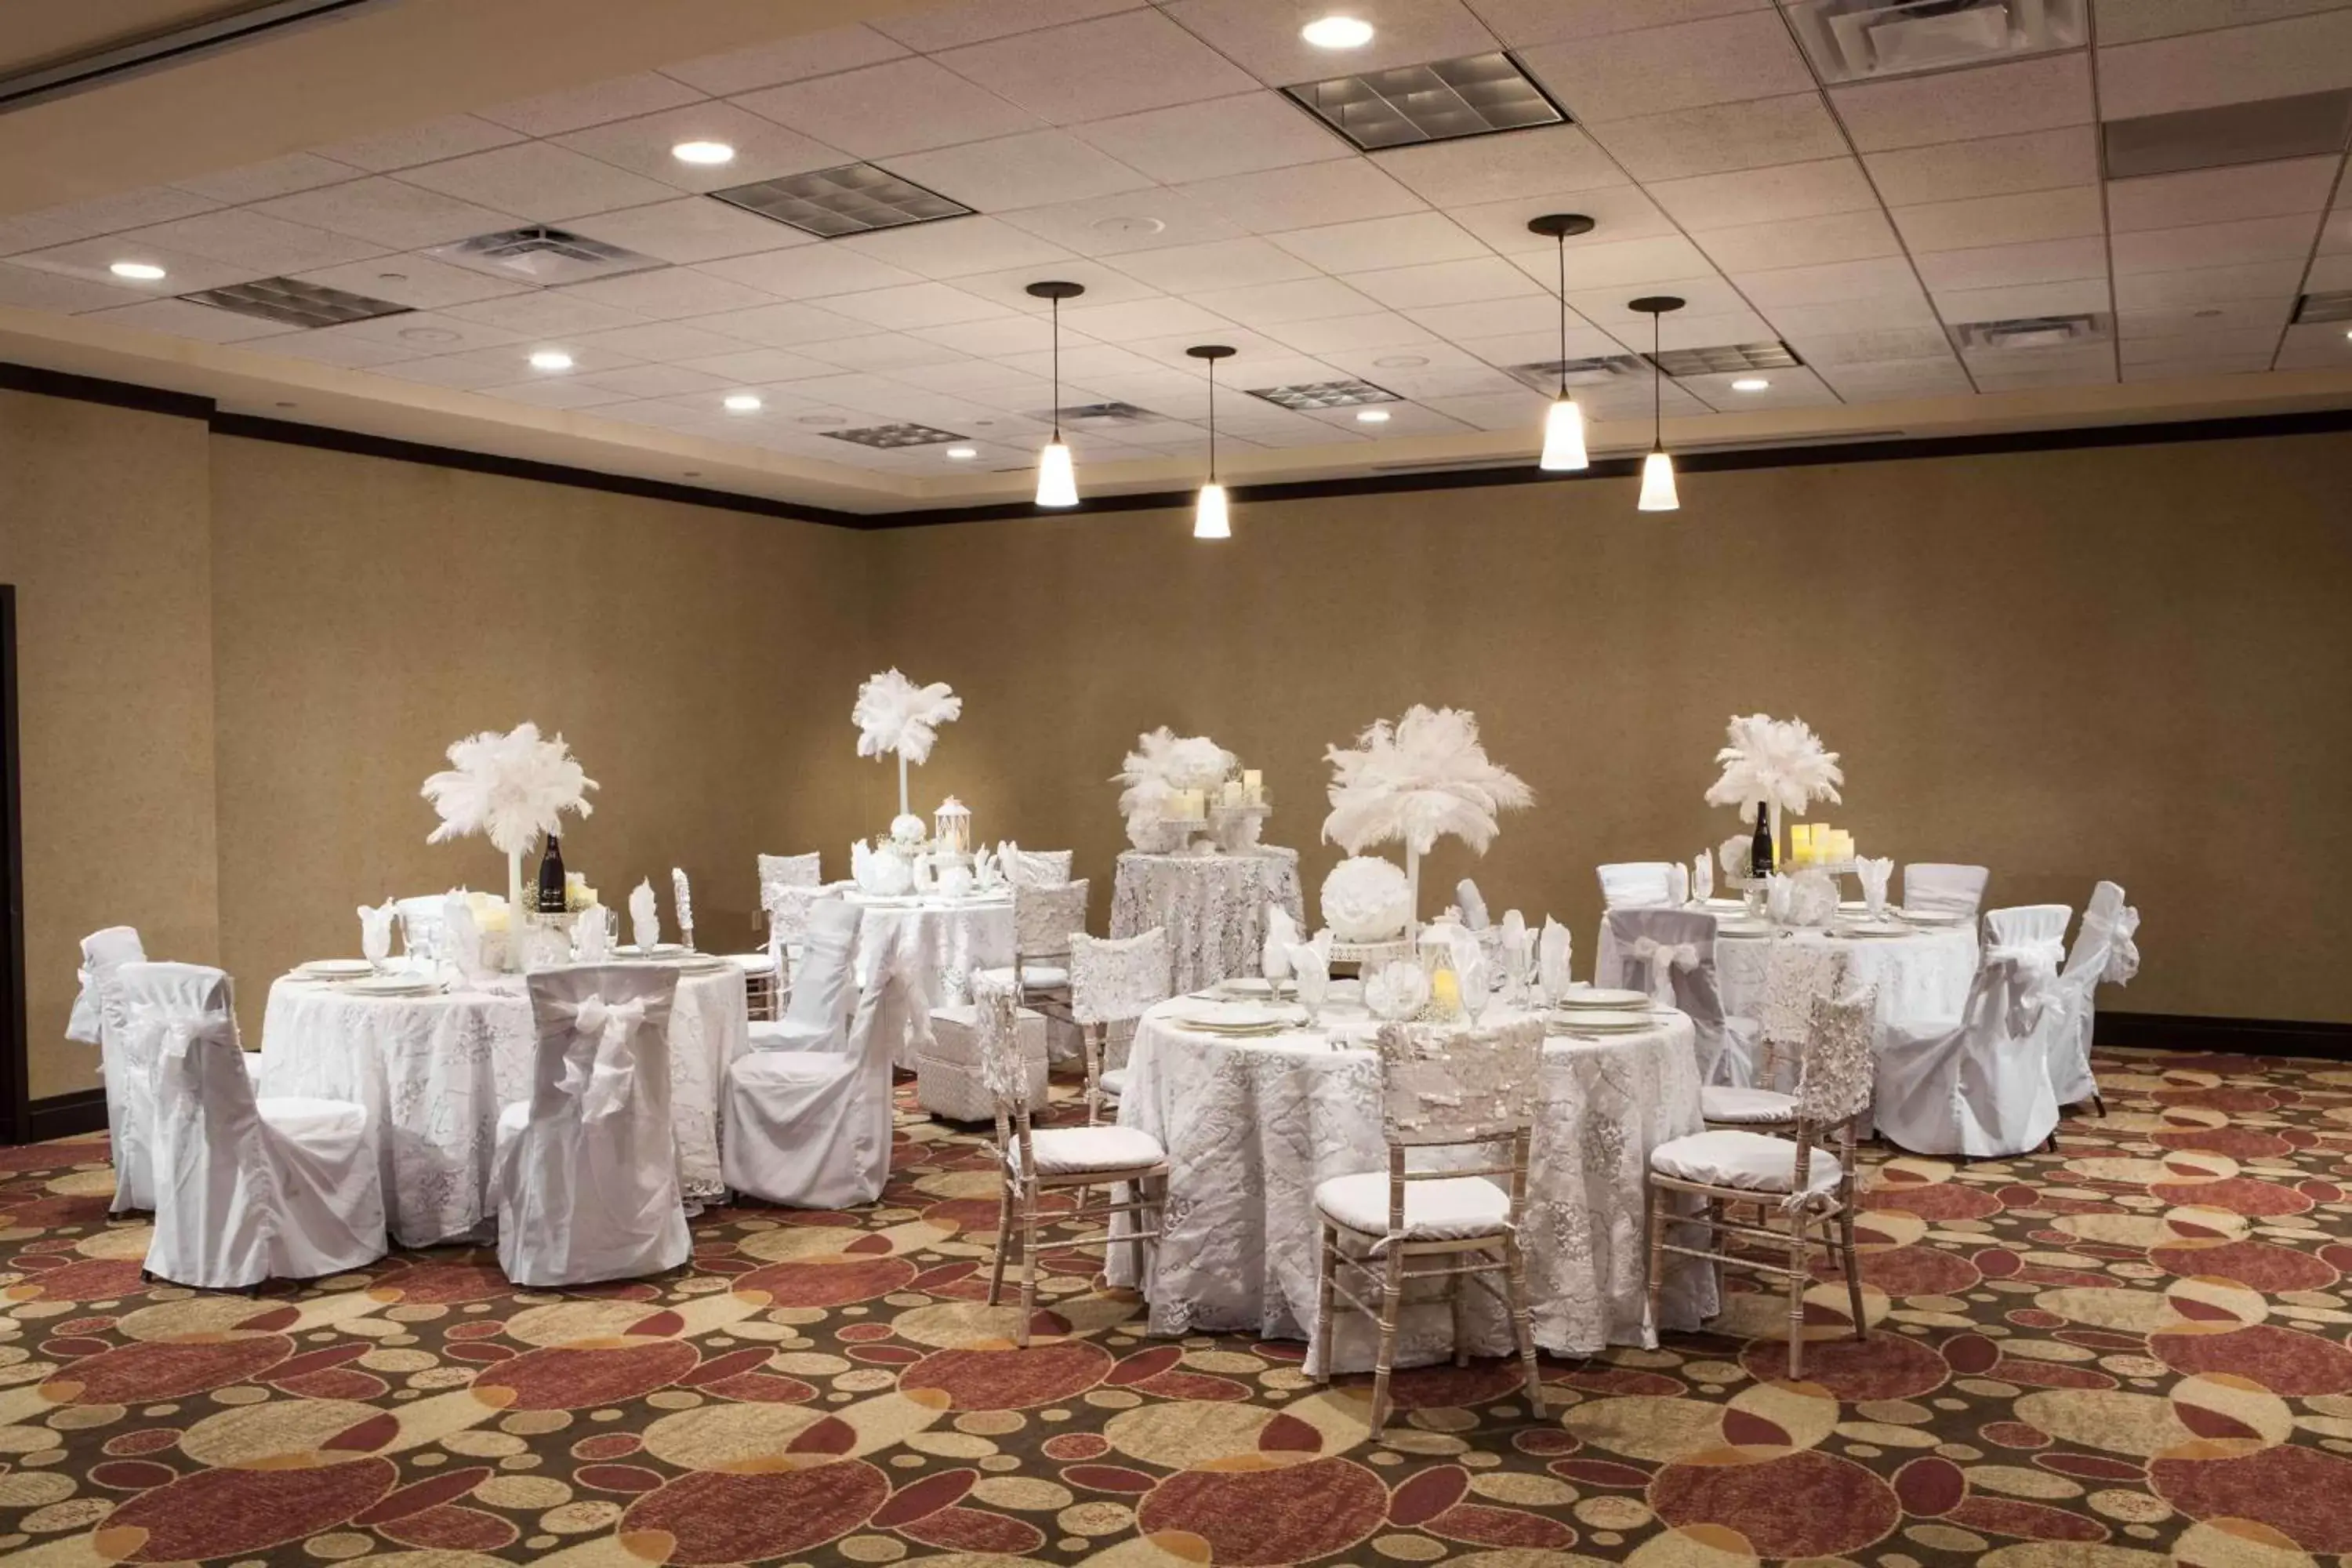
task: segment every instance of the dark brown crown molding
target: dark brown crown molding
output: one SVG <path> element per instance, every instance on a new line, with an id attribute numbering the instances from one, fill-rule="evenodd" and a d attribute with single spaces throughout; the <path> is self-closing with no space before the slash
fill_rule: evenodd
<path id="1" fill-rule="evenodd" d="M 16 391 L 207 421 L 216 409 L 213 398 L 161 389 L 133 384 L 0 362 L 0 390 Z"/>

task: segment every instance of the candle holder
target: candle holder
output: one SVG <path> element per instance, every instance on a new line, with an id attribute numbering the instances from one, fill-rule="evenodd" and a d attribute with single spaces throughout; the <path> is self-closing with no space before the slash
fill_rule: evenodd
<path id="1" fill-rule="evenodd" d="M 1257 847 L 1265 821 L 1273 814 L 1271 805 L 1262 801 L 1256 804 L 1219 804 L 1210 807 L 1208 824 L 1221 848 L 1228 852 L 1244 852 Z"/>

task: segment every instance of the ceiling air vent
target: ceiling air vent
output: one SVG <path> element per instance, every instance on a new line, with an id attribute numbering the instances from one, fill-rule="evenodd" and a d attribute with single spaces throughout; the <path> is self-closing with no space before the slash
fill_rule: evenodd
<path id="1" fill-rule="evenodd" d="M 556 227 L 533 226 L 479 236 L 427 249 L 428 256 L 495 276 L 518 277 L 541 286 L 568 284 L 663 266 L 658 259 Z"/>
<path id="2" fill-rule="evenodd" d="M 899 449 L 964 440 L 963 436 L 919 424 L 898 423 L 874 426 L 823 431 L 824 437 L 878 449 Z"/>
<path id="3" fill-rule="evenodd" d="M 184 295 L 179 298 L 250 317 L 299 328 L 324 327 L 404 313 L 410 307 L 359 294 L 280 277 L 256 280 Z"/>
<path id="4" fill-rule="evenodd" d="M 824 239 L 970 215 L 976 210 L 867 163 L 856 163 L 766 180 L 710 192 L 716 199 Z"/>
<path id="5" fill-rule="evenodd" d="M 2352 290 L 2307 293 L 2299 298 L 2294 318 L 2297 324 L 2339 321 L 2352 319 Z"/>
<path id="6" fill-rule="evenodd" d="M 2117 179 L 2342 153 L 2352 132 L 2352 91 L 2336 90 L 2111 121 L 2102 126 L 2104 162 L 2108 177 Z"/>
<path id="7" fill-rule="evenodd" d="M 1402 401 L 1397 395 L 1367 382 L 1353 380 L 1289 385 L 1247 390 L 1248 395 L 1296 412 Z"/>
<path id="8" fill-rule="evenodd" d="M 1646 357 L 1666 375 L 1678 377 L 1798 367 L 1803 363 L 1783 342 L 1770 342 L 1669 350 Z"/>
<path id="9" fill-rule="evenodd" d="M 1954 324 L 1952 331 L 1963 349 L 1988 350 L 2021 350 L 2075 346 L 2106 341 L 2110 322 L 2105 315 L 2078 315 L 2012 319 Z"/>
<path id="10" fill-rule="evenodd" d="M 1040 411 L 1029 416 L 1038 421 L 1076 426 L 1097 430 L 1114 427 L 1140 426 L 1163 422 L 1163 416 L 1126 402 L 1111 401 Z"/>
<path id="11" fill-rule="evenodd" d="M 1568 115 L 1506 54 L 1497 52 L 1289 86 L 1283 91 L 1362 151 L 1370 151 L 1567 122 Z"/>
<path id="12" fill-rule="evenodd" d="M 1571 388 L 1608 385 L 1646 374 L 1642 359 L 1634 354 L 1531 363 L 1507 367 L 1507 373 L 1535 389 L 1549 394 L 1556 391 L 1563 380 Z"/>
<path id="13" fill-rule="evenodd" d="M 2087 38 L 2087 0 L 1793 0 L 1785 12 L 1822 80 L 1831 84 L 1979 65 L 2082 46 Z"/>

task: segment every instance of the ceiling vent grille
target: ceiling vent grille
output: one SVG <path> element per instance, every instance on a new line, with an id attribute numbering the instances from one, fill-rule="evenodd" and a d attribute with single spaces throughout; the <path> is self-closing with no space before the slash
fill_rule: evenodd
<path id="1" fill-rule="evenodd" d="M 896 423 L 873 426 L 824 431 L 824 437 L 877 449 L 892 450 L 960 441 L 966 438 L 958 434 L 915 423 Z"/>
<path id="2" fill-rule="evenodd" d="M 2294 319 L 2297 324 L 2329 322 L 2352 320 L 2352 290 L 2307 293 L 2299 298 Z"/>
<path id="3" fill-rule="evenodd" d="M 1109 401 L 1041 411 L 1029 416 L 1040 422 L 1076 426 L 1094 429 L 1139 426 L 1163 422 L 1163 416 L 1126 402 Z"/>
<path id="4" fill-rule="evenodd" d="M 409 312 L 409 306 L 279 276 L 184 295 L 179 298 L 236 313 L 297 328 L 320 328 Z"/>
<path id="5" fill-rule="evenodd" d="M 2118 179 L 2342 153 L 2352 132 L 2352 91 L 2336 90 L 2111 121 L 2102 126 L 2104 163 L 2107 177 Z"/>
<path id="6" fill-rule="evenodd" d="M 1247 395 L 1288 409 L 1299 412 L 1402 401 L 1398 395 L 1368 382 L 1351 380 L 1249 389 Z"/>
<path id="7" fill-rule="evenodd" d="M 824 239 L 970 215 L 976 210 L 867 163 L 856 163 L 757 182 L 709 192 L 716 199 Z"/>
<path id="8" fill-rule="evenodd" d="M 2087 39 L 2087 0 L 1793 0 L 1785 12 L 1824 82 L 1836 83 L 1967 67 L 2082 46 Z"/>
<path id="9" fill-rule="evenodd" d="M 1800 367 L 1803 363 L 1783 342 L 1770 342 L 1669 350 L 1645 357 L 1667 376 L 1680 377 Z"/>
<path id="10" fill-rule="evenodd" d="M 1285 87 L 1285 93 L 1363 152 L 1567 122 L 1569 117 L 1507 54 L 1496 52 Z"/>
<path id="11" fill-rule="evenodd" d="M 1545 393 L 1554 393 L 1563 381 L 1571 388 L 1609 385 L 1647 374 L 1643 360 L 1634 354 L 1529 363 L 1507 367 L 1507 373 L 1533 388 Z"/>
<path id="12" fill-rule="evenodd" d="M 2035 350 L 2084 345 L 2107 341 L 2110 319 L 2104 315 L 2076 315 L 2011 319 L 1955 324 L 1951 330 L 1964 350 Z"/>
<path id="13" fill-rule="evenodd" d="M 658 259 L 566 230 L 545 226 L 533 226 L 478 236 L 427 249 L 428 256 L 497 276 L 518 276 L 542 286 L 568 284 L 663 266 Z"/>

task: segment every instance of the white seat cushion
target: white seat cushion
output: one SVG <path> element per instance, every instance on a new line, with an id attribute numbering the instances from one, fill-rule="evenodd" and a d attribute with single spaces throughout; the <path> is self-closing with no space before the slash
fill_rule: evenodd
<path id="1" fill-rule="evenodd" d="M 1120 1098 L 1126 1091 L 1129 1073 L 1127 1068 L 1115 1068 L 1099 1073 L 1097 1080 L 1099 1089 L 1112 1098 Z"/>
<path id="2" fill-rule="evenodd" d="M 1749 1124 L 1792 1123 L 1797 1120 L 1798 1105 L 1795 1096 L 1767 1089 L 1713 1086 L 1702 1089 L 1703 1119 L 1709 1123 Z"/>
<path id="3" fill-rule="evenodd" d="M 1405 1186 L 1405 1235 L 1409 1239 L 1438 1241 L 1468 1239 L 1504 1233 L 1510 1208 L 1507 1192 L 1479 1176 L 1409 1181 Z M 1329 1178 L 1316 1186 L 1315 1202 L 1319 1213 L 1345 1229 L 1373 1236 L 1387 1235 L 1390 1217 L 1390 1178 L 1385 1171 Z"/>
<path id="4" fill-rule="evenodd" d="M 1652 1152 L 1650 1163 L 1653 1172 L 1681 1181 L 1738 1190 L 1786 1194 L 1792 1190 L 1796 1145 L 1792 1141 L 1755 1132 L 1727 1129 L 1685 1136 L 1660 1145 Z M 1808 1194 L 1818 1194 L 1834 1190 L 1843 1174 L 1838 1159 L 1825 1149 L 1814 1148 L 1808 1165 Z"/>
<path id="5" fill-rule="evenodd" d="M 1050 1175 L 1140 1169 L 1162 1163 L 1166 1152 L 1158 1139 L 1139 1129 L 1110 1125 L 1105 1126 L 1042 1129 L 1033 1131 L 1031 1142 L 1040 1174 Z M 1013 1149 L 1017 1164 L 1018 1143 Z"/>
<path id="6" fill-rule="evenodd" d="M 1021 984 L 1027 989 L 1060 989 L 1069 985 L 1069 971 L 1066 963 L 1027 963 L 1022 965 Z M 975 977 L 991 984 L 1004 985 L 1012 983 L 1013 972 L 1010 966 L 999 966 L 976 972 Z"/>

